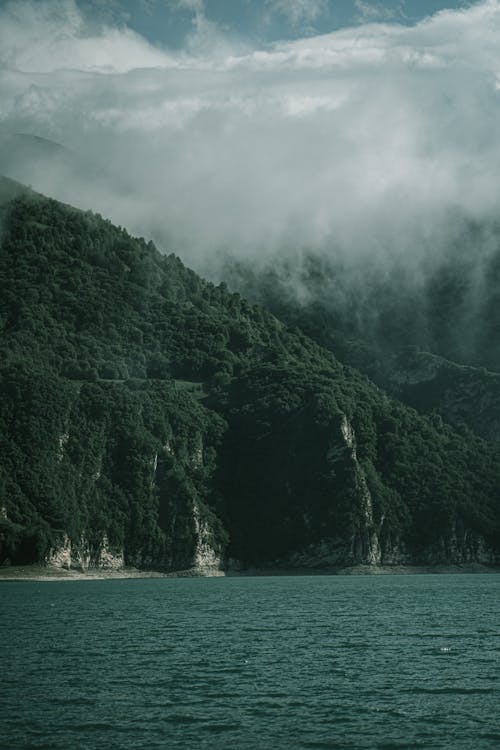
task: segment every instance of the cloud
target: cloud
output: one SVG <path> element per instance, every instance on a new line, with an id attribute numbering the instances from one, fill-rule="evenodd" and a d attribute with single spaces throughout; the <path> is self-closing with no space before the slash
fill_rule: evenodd
<path id="1" fill-rule="evenodd" d="M 406 18 L 406 14 L 404 8 L 404 0 L 400 0 L 395 7 L 391 7 L 381 2 L 369 2 L 366 0 L 354 0 L 354 5 L 357 11 L 357 18 L 358 22 L 366 23 L 377 22 L 384 22 L 396 20 L 401 20 Z"/>
<path id="2" fill-rule="evenodd" d="M 68 181 L 46 170 L 32 177 L 34 187 L 100 212 L 137 233 L 160 236 L 163 244 L 196 265 L 222 248 L 247 256 L 287 249 L 344 247 L 347 251 L 414 253 L 419 246 L 435 247 L 457 213 L 480 220 L 497 215 L 500 197 L 500 2 L 488 0 L 459 11 L 443 11 L 411 27 L 394 24 L 372 24 L 255 49 L 232 40 L 210 24 L 201 5 L 190 6 L 209 25 L 204 40 L 175 52 L 155 47 L 124 26 L 92 28 L 73 1 L 9 2 L 0 12 L 1 101 L 0 124 L 4 130 L 33 133 L 60 141 L 104 169 L 109 179 L 103 186 Z"/>
<path id="3" fill-rule="evenodd" d="M 269 13 L 284 17 L 294 28 L 302 24 L 314 22 L 322 13 L 326 12 L 328 5 L 328 0 L 266 0 L 265 4 Z"/>
<path id="4" fill-rule="evenodd" d="M 88 5 L 88 17 L 92 19 L 95 24 L 123 24 L 127 23 L 130 17 L 130 13 L 124 8 L 121 0 L 84 0 Z M 152 4 L 146 0 L 139 0 L 143 10 L 148 11 L 148 6 Z"/>
<path id="5" fill-rule="evenodd" d="M 49 2 L 31 2 L 27 0 L 16 0 L 8 3 L 0 13 L 0 65 L 3 70 L 39 73 L 53 73 L 65 69 L 99 73 L 123 73 L 139 68 L 165 66 L 174 63 L 165 52 L 154 48 L 141 37 L 126 27 L 103 26 L 96 32 L 89 21 L 83 17 L 74 0 L 53 0 Z M 53 80 L 54 88 L 58 87 L 57 74 Z"/>

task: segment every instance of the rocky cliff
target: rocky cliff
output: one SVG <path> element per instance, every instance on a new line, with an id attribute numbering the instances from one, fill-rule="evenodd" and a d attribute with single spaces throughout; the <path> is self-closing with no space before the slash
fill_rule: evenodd
<path id="1" fill-rule="evenodd" d="M 495 447 L 473 434 L 451 428 L 442 418 L 419 416 L 303 334 L 221 286 L 209 284 L 184 267 L 175 256 L 163 256 L 149 243 L 134 239 L 94 214 L 84 213 L 20 190 L 3 204 L 3 229 L 0 245 L 0 509 L 0 561 L 20 563 L 43 561 L 53 565 L 79 567 L 133 565 L 144 568 L 214 572 L 237 560 L 239 567 L 268 565 L 319 566 L 413 562 L 496 561 L 500 542 L 500 474 Z M 438 375 L 429 365 L 411 382 L 412 387 Z"/>

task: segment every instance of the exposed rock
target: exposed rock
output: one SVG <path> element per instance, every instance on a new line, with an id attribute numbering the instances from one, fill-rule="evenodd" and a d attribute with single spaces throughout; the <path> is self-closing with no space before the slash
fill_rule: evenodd
<path id="1" fill-rule="evenodd" d="M 382 548 L 376 534 L 362 536 L 353 535 L 350 545 L 346 545 L 341 539 L 325 539 L 315 544 L 311 544 L 281 559 L 264 562 L 259 567 L 266 570 L 313 570 L 324 571 L 333 570 L 347 566 L 363 566 L 368 572 L 370 568 L 391 567 L 420 566 L 424 567 L 474 564 L 490 566 L 500 565 L 500 555 L 486 545 L 484 538 L 465 531 L 461 537 L 454 534 L 440 539 L 438 543 L 421 554 L 411 554 L 399 539 L 386 539 Z M 242 572 L 244 568 L 239 560 L 229 559 L 223 569 L 233 572 Z"/>
<path id="2" fill-rule="evenodd" d="M 346 445 L 350 452 L 350 459 L 353 464 L 356 491 L 360 504 L 360 527 L 358 532 L 352 537 L 349 552 L 349 559 L 356 563 L 372 564 L 381 564 L 382 556 L 378 533 L 374 523 L 373 502 L 364 471 L 357 459 L 355 430 L 344 413 L 341 422 L 341 433 Z"/>
<path id="3" fill-rule="evenodd" d="M 221 557 L 214 549 L 210 542 L 211 536 L 211 531 L 208 523 L 201 518 L 199 507 L 194 503 L 193 510 L 193 516 L 196 538 L 196 545 L 193 560 L 193 567 L 200 572 L 207 572 L 221 570 L 223 566 L 223 562 Z"/>
<path id="4" fill-rule="evenodd" d="M 0 478 L 0 507 L 5 501 L 10 518 L 2 511 L 0 558 L 21 562 L 35 557 L 55 567 L 118 568 L 126 563 L 163 570 L 220 570 L 223 551 L 251 565 L 277 558 L 315 567 L 354 564 L 373 566 L 423 560 L 493 560 L 483 539 L 460 529 L 444 533 L 451 519 L 458 519 L 498 545 L 498 488 L 500 480 L 496 450 L 462 428 L 452 431 L 446 423 L 477 425 L 481 435 L 498 436 L 500 421 L 500 375 L 463 367 L 414 351 L 398 359 L 382 356 L 395 391 L 422 411 L 437 412 L 430 421 L 399 404 L 303 335 L 222 288 L 202 281 L 173 256 L 165 256 L 98 219 L 35 196 L 18 201 L 10 208 L 9 234 L 2 237 L 2 276 L 9 292 L 1 320 L 9 322 L 2 364 L 2 440 L 8 450 Z M 70 268 L 74 283 L 62 303 L 57 291 Z M 124 551 L 111 548 L 103 530 L 123 541 Z M 75 291 L 91 277 L 84 304 Z M 10 311 L 10 298 L 30 302 Z M 35 303 L 44 299 L 43 321 Z M 33 277 L 42 285 L 32 294 Z"/>
<path id="5" fill-rule="evenodd" d="M 106 534 L 104 534 L 97 549 L 92 549 L 87 539 L 83 535 L 77 544 L 73 543 L 65 533 L 60 544 L 50 550 L 45 562 L 50 567 L 66 569 L 74 569 L 82 571 L 93 569 L 120 570 L 125 565 L 123 550 L 111 548 Z"/>
<path id="6" fill-rule="evenodd" d="M 440 537 L 439 542 L 423 552 L 420 561 L 426 564 L 445 564 L 478 563 L 488 565 L 498 564 L 500 560 L 500 555 L 487 545 L 483 537 L 467 530 L 458 531 L 456 526 L 452 526 L 449 532 Z"/>
<path id="7" fill-rule="evenodd" d="M 103 536 L 102 543 L 96 563 L 95 567 L 108 570 L 119 570 L 125 566 L 124 554 L 122 549 L 112 549 L 106 534 Z"/>
<path id="8" fill-rule="evenodd" d="M 68 535 L 64 534 L 61 544 L 57 547 L 51 549 L 45 561 L 48 566 L 59 568 L 70 569 L 72 561 L 71 557 L 72 553 L 72 545 Z"/>
<path id="9" fill-rule="evenodd" d="M 64 454 L 64 449 L 69 439 L 69 433 L 65 432 L 59 436 L 58 443 L 58 451 L 57 455 L 58 461 L 62 461 Z"/>
<path id="10" fill-rule="evenodd" d="M 95 558 L 91 555 L 91 551 L 89 543 L 86 537 L 82 533 L 82 535 L 78 544 L 72 546 L 71 555 L 71 566 L 83 571 L 88 570 L 92 563 L 94 563 L 91 567 L 95 567 Z"/>
<path id="11" fill-rule="evenodd" d="M 406 546 L 398 537 L 393 538 L 389 534 L 384 541 L 382 552 L 382 556 L 381 563 L 384 565 L 408 565 L 412 563 L 413 559 Z"/>
<path id="12" fill-rule="evenodd" d="M 190 461 L 192 466 L 197 469 L 203 467 L 203 440 L 200 434 L 196 438 L 194 447 L 192 448 L 190 456 Z"/>
<path id="13" fill-rule="evenodd" d="M 151 486 L 155 485 L 156 474 L 158 466 L 158 452 L 156 452 L 153 457 L 152 462 L 152 471 Z"/>

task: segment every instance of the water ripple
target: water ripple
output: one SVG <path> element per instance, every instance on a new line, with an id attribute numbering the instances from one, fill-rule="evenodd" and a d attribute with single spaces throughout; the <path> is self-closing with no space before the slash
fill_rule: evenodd
<path id="1" fill-rule="evenodd" d="M 230 750 L 294 750 L 310 749 L 393 750 L 411 748 L 478 750 L 500 747 L 500 722 L 497 718 L 500 688 L 499 647 L 500 596 L 498 576 L 299 577 L 204 579 L 168 579 L 0 584 L 0 750 L 98 750 L 180 750 L 226 748 Z"/>

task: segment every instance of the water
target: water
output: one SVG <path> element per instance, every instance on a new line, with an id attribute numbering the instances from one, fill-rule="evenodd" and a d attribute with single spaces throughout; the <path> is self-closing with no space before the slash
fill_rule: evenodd
<path id="1" fill-rule="evenodd" d="M 75 748 L 79 750 L 197 750 L 201 748 L 237 750 L 287 750 L 335 748 L 417 748 L 467 750 L 500 747 L 500 577 L 495 575 L 219 578 L 207 579 L 164 579 L 0 584 L 0 746 L 2 750 Z"/>

